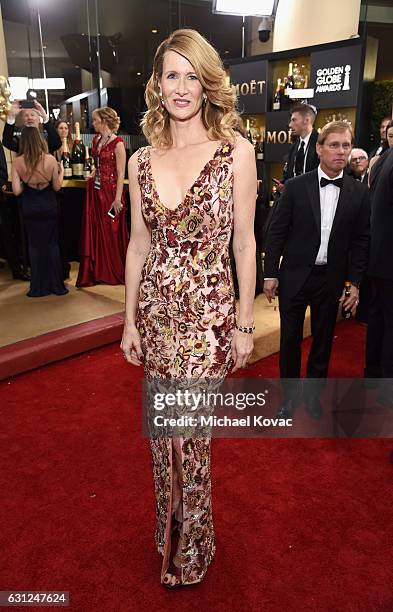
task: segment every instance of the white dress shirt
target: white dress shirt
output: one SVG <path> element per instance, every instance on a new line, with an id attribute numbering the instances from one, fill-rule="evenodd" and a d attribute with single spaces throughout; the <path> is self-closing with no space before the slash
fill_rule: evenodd
<path id="1" fill-rule="evenodd" d="M 303 175 L 305 172 L 306 162 L 308 150 L 308 146 L 310 138 L 312 132 L 311 132 L 303 138 L 299 138 L 298 148 L 296 153 L 298 152 L 301 147 L 302 142 L 304 142 L 304 158 L 303 171 Z M 295 155 L 293 171 L 293 174 L 295 174 L 295 169 L 294 171 L 296 160 L 296 155 Z"/>
<path id="2" fill-rule="evenodd" d="M 343 171 L 337 176 L 332 179 L 323 172 L 320 166 L 318 166 L 318 180 L 320 201 L 321 219 L 321 238 L 319 250 L 315 262 L 316 265 L 323 265 L 327 264 L 327 256 L 329 240 L 332 227 L 335 215 L 340 192 L 340 188 L 332 184 L 327 185 L 324 187 L 320 187 L 320 179 L 323 177 L 329 180 L 334 180 L 343 177 Z"/>
<path id="3" fill-rule="evenodd" d="M 327 260 L 328 244 L 340 193 L 340 188 L 332 184 L 321 187 L 320 182 L 321 177 L 324 177 L 329 180 L 333 180 L 343 177 L 343 171 L 337 176 L 332 179 L 323 172 L 318 165 L 318 181 L 320 201 L 321 219 L 321 234 L 320 245 L 316 260 L 315 261 L 315 265 L 323 265 L 327 264 Z M 266 277 L 264 281 L 277 280 L 277 278 L 270 278 Z"/>

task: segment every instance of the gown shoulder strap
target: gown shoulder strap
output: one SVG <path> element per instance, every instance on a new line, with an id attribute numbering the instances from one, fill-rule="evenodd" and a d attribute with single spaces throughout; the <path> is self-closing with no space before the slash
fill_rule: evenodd
<path id="1" fill-rule="evenodd" d="M 149 146 L 145 146 L 138 149 L 137 156 L 138 180 L 141 186 L 145 187 L 149 177 L 148 167 L 150 151 L 151 147 Z"/>

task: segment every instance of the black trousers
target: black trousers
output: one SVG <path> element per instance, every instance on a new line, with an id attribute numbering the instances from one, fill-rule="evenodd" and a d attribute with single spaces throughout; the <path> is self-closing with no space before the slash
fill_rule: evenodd
<path id="1" fill-rule="evenodd" d="M 311 317 L 311 329 L 313 340 L 307 364 L 307 378 L 326 378 L 328 370 L 334 332 L 338 309 L 338 300 L 327 287 L 326 278 L 327 266 L 314 266 L 305 284 L 296 296 L 292 298 L 289 306 L 284 308 L 280 305 L 281 328 L 280 333 L 280 372 L 281 378 L 300 378 L 301 368 L 301 346 L 303 338 L 303 330 L 306 308 L 310 305 Z"/>
<path id="2" fill-rule="evenodd" d="M 25 249 L 25 242 L 22 223 L 20 223 L 18 202 L 14 196 L 6 197 L 0 192 L 0 232 L 1 250 L 7 260 L 13 275 L 15 277 L 22 273 L 26 273 L 28 265 L 27 256 Z"/>
<path id="3" fill-rule="evenodd" d="M 393 280 L 389 279 L 373 278 L 373 295 L 369 313 L 367 333 L 366 350 L 366 359 L 365 376 L 372 378 L 376 377 L 393 378 Z"/>

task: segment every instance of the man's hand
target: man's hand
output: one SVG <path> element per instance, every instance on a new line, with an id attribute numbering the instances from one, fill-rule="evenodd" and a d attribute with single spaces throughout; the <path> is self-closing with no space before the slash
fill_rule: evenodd
<path id="1" fill-rule="evenodd" d="M 272 280 L 265 280 L 264 283 L 264 293 L 270 303 L 272 302 L 271 301 L 275 299 L 276 295 L 276 291 L 278 286 L 278 282 L 277 278 Z"/>
<path id="2" fill-rule="evenodd" d="M 283 192 L 285 186 L 284 183 L 283 183 L 279 181 L 275 181 L 274 184 L 278 192 L 281 193 Z"/>
<path id="3" fill-rule="evenodd" d="M 339 301 L 344 309 L 348 311 L 353 311 L 359 303 L 359 291 L 355 285 L 351 285 L 350 290 L 350 295 L 346 296 L 345 293 L 345 288 Z"/>
<path id="4" fill-rule="evenodd" d="M 20 102 L 16 100 L 14 101 L 13 101 L 10 108 L 9 107 L 8 116 L 9 119 L 14 120 L 21 110 L 20 107 Z"/>
<path id="5" fill-rule="evenodd" d="M 34 100 L 34 105 L 35 109 L 42 118 L 44 123 L 46 123 L 49 119 L 49 118 L 45 110 L 40 103 L 36 100 Z"/>

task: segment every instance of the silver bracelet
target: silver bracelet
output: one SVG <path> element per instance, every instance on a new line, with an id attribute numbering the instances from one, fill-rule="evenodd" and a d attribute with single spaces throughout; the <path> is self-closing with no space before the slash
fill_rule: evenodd
<path id="1" fill-rule="evenodd" d="M 236 325 L 237 330 L 238 330 L 243 333 L 250 334 L 252 334 L 255 330 L 255 325 L 249 326 L 251 327 Z"/>

